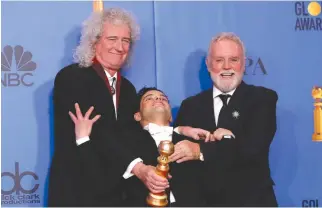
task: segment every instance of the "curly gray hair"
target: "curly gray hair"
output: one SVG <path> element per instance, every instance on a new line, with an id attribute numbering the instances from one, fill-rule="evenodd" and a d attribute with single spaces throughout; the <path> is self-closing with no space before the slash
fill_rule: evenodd
<path id="1" fill-rule="evenodd" d="M 80 43 L 77 47 L 74 54 L 74 58 L 75 62 L 79 63 L 79 67 L 87 67 L 91 66 L 93 62 L 93 58 L 95 57 L 95 45 L 101 36 L 103 29 L 103 25 L 107 22 L 120 25 L 121 24 L 125 24 L 129 26 L 131 35 L 131 42 L 130 57 L 135 41 L 139 39 L 140 30 L 139 26 L 135 21 L 133 15 L 123 9 L 119 8 L 111 8 L 100 12 L 94 12 L 88 19 L 83 22 L 83 27 L 81 35 Z M 130 56 L 126 59 L 129 60 Z"/>

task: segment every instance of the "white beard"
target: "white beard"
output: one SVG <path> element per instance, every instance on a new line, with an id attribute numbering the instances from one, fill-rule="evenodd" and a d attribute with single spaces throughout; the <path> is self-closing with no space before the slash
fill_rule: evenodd
<path id="1" fill-rule="evenodd" d="M 229 92 L 233 90 L 240 84 L 242 80 L 242 76 L 235 73 L 234 78 L 231 80 L 226 80 L 219 76 L 221 75 L 215 75 L 212 73 L 210 73 L 211 77 L 212 80 L 214 84 L 221 92 L 225 93 Z"/>

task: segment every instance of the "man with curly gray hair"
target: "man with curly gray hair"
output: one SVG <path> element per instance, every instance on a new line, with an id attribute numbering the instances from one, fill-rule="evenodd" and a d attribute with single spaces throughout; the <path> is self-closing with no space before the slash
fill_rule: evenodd
<path id="1" fill-rule="evenodd" d="M 113 8 L 97 13 L 93 13 L 91 17 L 84 22 L 80 44 L 77 48 L 74 57 L 77 62 L 64 68 L 56 75 L 54 86 L 54 114 L 55 150 L 50 170 L 48 206 L 122 206 L 123 189 L 122 185 L 123 181 L 122 176 L 131 162 L 137 158 L 126 146 L 120 137 L 121 129 L 135 124 L 133 117 L 137 104 L 136 90 L 132 83 L 120 74 L 121 69 L 129 59 L 133 46 L 139 35 L 139 28 L 130 13 L 122 9 Z M 74 113 L 78 115 L 90 108 L 93 117 L 87 122 L 95 122 L 89 139 L 86 133 L 77 134 L 75 139 L 74 123 L 67 113 Z M 142 180 L 146 180 L 143 171 L 138 171 Z M 165 185 L 169 182 L 165 179 L 156 175 Z M 139 170 L 146 170 L 143 165 Z"/>

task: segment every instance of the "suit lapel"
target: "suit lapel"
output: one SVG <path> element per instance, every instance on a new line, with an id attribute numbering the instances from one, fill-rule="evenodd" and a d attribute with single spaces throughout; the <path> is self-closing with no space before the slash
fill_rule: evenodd
<path id="1" fill-rule="evenodd" d="M 223 113 L 219 122 L 219 127 L 224 128 L 231 129 L 234 124 L 234 120 L 238 119 L 238 118 L 240 115 L 241 110 L 242 106 L 245 101 L 245 97 L 244 95 L 247 90 L 247 86 L 242 80 L 242 82 L 236 89 L 236 90 L 230 100 L 227 107 Z"/>
<path id="2" fill-rule="evenodd" d="M 204 112 L 203 119 L 204 117 L 204 125 L 210 125 L 206 127 L 206 129 L 213 130 L 217 129 L 216 128 L 216 124 L 214 114 L 214 105 L 213 92 L 213 88 L 206 91 L 203 98 L 203 102 L 201 103 L 200 104 L 202 112 Z"/>

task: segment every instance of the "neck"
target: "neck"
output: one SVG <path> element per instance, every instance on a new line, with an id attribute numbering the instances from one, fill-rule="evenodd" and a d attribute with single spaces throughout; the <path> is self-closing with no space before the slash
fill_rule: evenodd
<path id="1" fill-rule="evenodd" d="M 103 67 L 105 71 L 107 71 L 110 75 L 111 76 L 113 77 L 115 74 L 116 73 L 118 72 L 115 70 L 108 69 L 104 67 Z"/>
<path id="2" fill-rule="evenodd" d="M 170 126 L 170 123 L 169 122 L 164 120 L 165 119 L 155 119 L 151 120 L 143 120 L 140 122 L 142 127 L 143 127 L 149 124 L 149 123 L 153 123 L 160 126 Z"/>
<path id="3" fill-rule="evenodd" d="M 111 75 L 109 76 L 114 76 L 116 72 L 120 69 L 112 69 L 105 66 L 104 67 L 104 62 L 101 58 L 100 56 L 96 55 L 96 57 L 95 57 L 99 64 L 101 64 L 101 65 L 105 71 L 106 71 Z"/>

